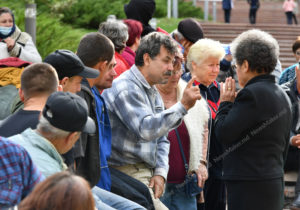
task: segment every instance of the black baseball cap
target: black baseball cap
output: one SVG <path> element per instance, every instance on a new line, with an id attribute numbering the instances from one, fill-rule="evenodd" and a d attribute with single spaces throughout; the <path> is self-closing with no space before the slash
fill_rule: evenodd
<path id="1" fill-rule="evenodd" d="M 202 28 L 199 22 L 196 20 L 192 18 L 187 18 L 179 22 L 177 30 L 188 40 L 193 43 L 194 43 L 200 39 L 204 38 L 204 36 Z"/>
<path id="2" fill-rule="evenodd" d="M 80 131 L 88 133 L 96 133 L 96 127 L 95 123 L 88 115 L 88 107 L 84 99 L 72 93 L 68 92 L 62 92 L 58 91 L 60 92 L 55 92 L 51 94 L 48 98 L 45 106 L 43 110 L 43 115 L 49 122 L 53 126 L 62 130 L 71 132 Z"/>
<path id="3" fill-rule="evenodd" d="M 48 55 L 44 60 L 44 62 L 49 64 L 53 66 L 56 70 L 59 78 L 59 80 L 61 80 L 65 77 L 71 77 L 77 75 L 81 76 L 85 78 L 95 78 L 99 76 L 99 71 L 96 70 L 92 68 L 85 66 L 78 56 L 74 53 L 72 51 L 68 50 L 60 49 L 62 50 L 57 50 L 54 52 Z"/>

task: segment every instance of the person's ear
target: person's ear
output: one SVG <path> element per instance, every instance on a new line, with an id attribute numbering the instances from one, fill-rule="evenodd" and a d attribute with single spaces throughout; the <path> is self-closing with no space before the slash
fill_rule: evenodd
<path id="1" fill-rule="evenodd" d="M 20 88 L 19 87 L 19 92 L 18 90 L 19 96 L 21 101 L 24 102 L 25 99 L 23 90 Z"/>
<path id="2" fill-rule="evenodd" d="M 73 144 L 78 140 L 79 136 L 79 132 L 73 132 L 71 133 L 67 136 L 65 140 L 66 144 Z"/>
<path id="3" fill-rule="evenodd" d="M 61 80 L 60 80 L 59 84 L 60 82 L 60 85 L 65 86 L 69 80 L 69 77 L 65 77 Z"/>
<path id="4" fill-rule="evenodd" d="M 150 56 L 148 53 L 146 53 L 143 55 L 144 65 L 146 66 L 150 64 L 151 57 Z"/>
<path id="5" fill-rule="evenodd" d="M 248 73 L 246 72 L 250 71 L 249 66 L 249 64 L 247 60 L 244 60 L 241 66 L 241 70 L 245 73 Z"/>
<path id="6" fill-rule="evenodd" d="M 99 63 L 99 67 L 98 68 L 100 72 L 104 71 L 106 68 L 108 64 L 108 61 L 102 61 L 100 62 Z"/>
<path id="7" fill-rule="evenodd" d="M 192 61 L 191 63 L 192 69 L 190 69 L 190 71 L 194 71 L 197 67 L 198 66 L 196 62 Z"/>

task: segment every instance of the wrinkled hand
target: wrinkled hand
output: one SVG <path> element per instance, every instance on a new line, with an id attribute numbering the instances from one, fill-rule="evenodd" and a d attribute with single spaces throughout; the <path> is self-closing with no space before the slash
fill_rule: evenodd
<path id="1" fill-rule="evenodd" d="M 206 166 L 202 164 L 200 164 L 198 170 L 196 172 L 198 179 L 198 186 L 202 188 L 204 187 L 204 184 L 208 177 L 208 174 Z"/>
<path id="2" fill-rule="evenodd" d="M 236 94 L 235 80 L 230 77 L 228 78 L 226 78 L 225 83 L 222 82 L 220 86 L 220 102 L 228 101 L 230 102 L 234 102 Z"/>
<path id="3" fill-rule="evenodd" d="M 154 188 L 154 196 L 156 199 L 160 198 L 162 194 L 163 194 L 165 181 L 163 177 L 158 175 L 153 176 L 150 180 L 149 186 L 150 188 Z"/>
<path id="4" fill-rule="evenodd" d="M 293 136 L 291 142 L 292 145 L 299 148 L 300 150 L 300 134 L 296 134 L 298 135 Z"/>
<path id="5" fill-rule="evenodd" d="M 198 86 L 193 86 L 193 83 L 196 77 L 194 75 L 193 77 L 188 83 L 184 91 L 183 96 L 181 100 L 182 105 L 184 106 L 186 110 L 188 110 L 192 107 L 193 107 L 197 100 L 201 99 L 201 96 L 200 91 Z"/>
<path id="6" fill-rule="evenodd" d="M 12 48 L 13 48 L 15 44 L 15 40 L 10 37 L 9 37 L 5 39 L 4 40 L 7 45 L 7 48 L 9 52 Z"/>

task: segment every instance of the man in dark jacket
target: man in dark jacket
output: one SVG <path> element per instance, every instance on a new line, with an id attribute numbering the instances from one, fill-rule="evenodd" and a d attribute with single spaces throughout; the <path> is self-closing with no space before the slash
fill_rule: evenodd
<path id="1" fill-rule="evenodd" d="M 85 35 L 80 42 L 77 51 L 78 56 L 86 66 L 95 69 L 101 73 L 96 79 L 83 79 L 81 90 L 78 94 L 87 102 L 89 109 L 89 115 L 96 123 L 97 131 L 95 135 L 82 134 L 74 149 L 74 156 L 76 164 L 76 173 L 82 176 L 89 181 L 94 195 L 98 195 L 99 199 L 110 206 L 119 209 L 143 209 L 142 207 L 135 203 L 126 199 L 109 192 L 111 187 L 110 172 L 107 163 L 108 157 L 109 159 L 111 146 L 110 145 L 110 128 L 109 121 L 106 110 L 105 103 L 100 94 L 100 91 L 111 86 L 111 83 L 115 75 L 114 68 L 116 62 L 114 56 L 114 45 L 107 37 L 102 34 L 97 32 L 93 32 Z M 132 191 L 129 185 L 126 190 L 130 195 Z M 138 183 L 135 183 L 135 187 L 139 187 Z M 125 196 L 127 198 L 131 198 L 133 197 Z M 124 194 L 119 193 L 122 197 Z"/>

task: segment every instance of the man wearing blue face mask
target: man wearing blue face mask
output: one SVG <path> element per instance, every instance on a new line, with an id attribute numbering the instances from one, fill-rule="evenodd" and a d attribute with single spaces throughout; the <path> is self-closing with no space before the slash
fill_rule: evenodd
<path id="1" fill-rule="evenodd" d="M 41 56 L 39 54 L 34 44 L 30 35 L 24 32 L 21 32 L 19 28 L 15 24 L 14 16 L 12 12 L 9 8 L 5 7 L 1 7 L 0 10 L 0 59 L 11 57 L 17 57 L 25 61 L 36 63 L 42 62 Z"/>

